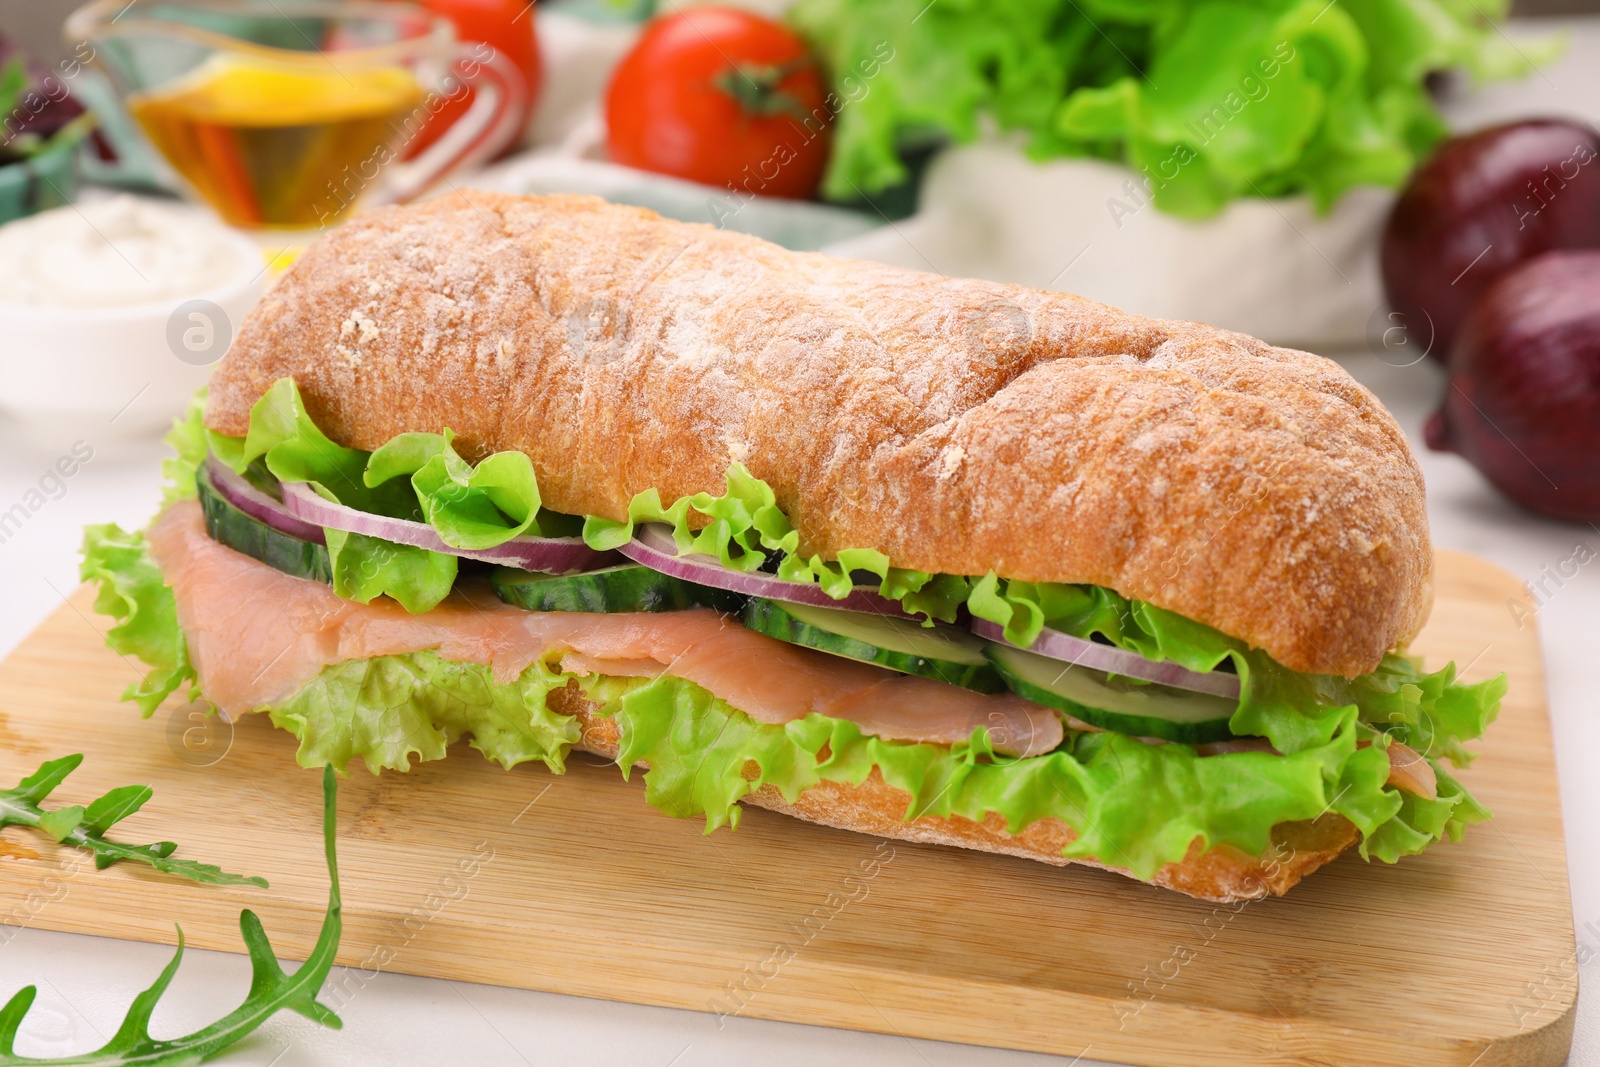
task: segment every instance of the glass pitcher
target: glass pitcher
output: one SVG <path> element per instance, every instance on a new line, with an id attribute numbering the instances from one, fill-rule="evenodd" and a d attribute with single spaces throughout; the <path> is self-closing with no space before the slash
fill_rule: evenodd
<path id="1" fill-rule="evenodd" d="M 69 16 L 63 31 L 70 40 L 90 43 L 141 131 L 190 192 L 235 226 L 247 229 L 313 230 L 337 222 L 360 203 L 406 200 L 456 172 L 483 162 L 516 138 L 514 94 L 527 91 L 516 68 L 486 44 L 457 42 L 452 23 L 409 3 L 332 0 L 143 0 L 96 0 Z M 475 102 L 438 142 L 407 163 L 399 159 L 429 116 L 471 87 Z"/>

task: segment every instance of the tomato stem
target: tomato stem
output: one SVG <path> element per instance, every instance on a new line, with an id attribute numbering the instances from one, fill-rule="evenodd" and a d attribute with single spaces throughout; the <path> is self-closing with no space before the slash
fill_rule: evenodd
<path id="1" fill-rule="evenodd" d="M 811 57 L 801 56 L 779 64 L 734 64 L 714 77 L 711 83 L 717 90 L 727 95 L 748 115 L 761 118 L 788 115 L 804 125 L 814 120 L 813 114 L 809 112 L 795 95 L 781 88 L 783 82 L 812 65 Z"/>

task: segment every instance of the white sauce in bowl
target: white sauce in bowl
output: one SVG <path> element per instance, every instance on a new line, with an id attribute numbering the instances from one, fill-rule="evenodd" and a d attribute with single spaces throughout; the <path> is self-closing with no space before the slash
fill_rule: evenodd
<path id="1" fill-rule="evenodd" d="M 254 267 L 234 233 L 191 207 L 120 196 L 109 200 L 54 209 L 0 227 L 0 302 L 55 308 L 120 308 L 197 295 L 234 281 Z"/>

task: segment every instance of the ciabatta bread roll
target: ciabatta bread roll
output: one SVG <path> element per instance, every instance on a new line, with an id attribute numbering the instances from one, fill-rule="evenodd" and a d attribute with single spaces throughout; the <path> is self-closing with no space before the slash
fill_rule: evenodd
<path id="1" fill-rule="evenodd" d="M 620 519 L 634 493 L 655 486 L 664 499 L 721 487 L 734 460 L 771 485 L 810 553 L 865 546 L 883 551 L 899 566 L 934 572 L 1101 585 L 1216 627 L 1299 671 L 1359 676 L 1418 630 L 1429 608 L 1431 563 L 1421 474 L 1400 429 L 1369 392 L 1331 361 L 1202 325 L 1149 320 L 1065 294 L 789 252 L 753 238 L 584 197 L 521 198 L 469 192 L 359 217 L 312 246 L 245 322 L 212 383 L 205 423 L 222 434 L 244 435 L 251 405 L 279 378 L 293 376 L 315 421 L 338 442 L 370 451 L 403 431 L 454 429 L 466 454 L 518 449 L 530 456 L 549 508 Z"/>

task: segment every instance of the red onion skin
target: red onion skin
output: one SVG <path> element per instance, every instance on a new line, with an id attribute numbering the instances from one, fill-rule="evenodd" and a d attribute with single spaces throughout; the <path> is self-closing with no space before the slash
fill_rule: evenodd
<path id="1" fill-rule="evenodd" d="M 1600 251 L 1548 252 L 1512 271 L 1490 287 L 1463 325 L 1444 401 L 1425 426 L 1428 447 L 1462 454 L 1508 497 L 1531 510 L 1556 518 L 1587 522 L 1600 521 Z"/>
<path id="2" fill-rule="evenodd" d="M 577 573 L 607 565 L 615 556 L 591 549 L 578 538 L 517 537 L 491 548 L 479 550 L 465 550 L 448 545 L 429 524 L 367 513 L 322 498 L 305 483 L 283 483 L 285 509 L 297 520 L 315 523 L 327 529 L 347 531 L 455 556 L 522 569 L 561 574 Z"/>
<path id="3" fill-rule="evenodd" d="M 1558 119 L 1535 119 L 1494 127 L 1445 142 L 1413 175 L 1391 211 L 1381 242 L 1381 269 L 1387 302 L 1402 318 L 1408 332 L 1430 346 L 1428 354 L 1448 364 L 1462 324 L 1481 294 L 1500 276 L 1531 257 L 1553 249 L 1600 248 L 1600 135 L 1586 125 Z"/>
<path id="4" fill-rule="evenodd" d="M 248 516 L 292 537 L 318 544 L 326 544 L 325 534 L 322 527 L 298 518 L 283 504 L 252 486 L 244 477 L 234 472 L 213 456 L 208 456 L 204 466 L 212 487 L 236 508 Z"/>
<path id="5" fill-rule="evenodd" d="M 895 602 L 867 589 L 854 589 L 841 600 L 834 600 L 817 584 L 783 580 L 762 572 L 743 572 L 724 568 L 713 556 L 689 553 L 680 555 L 669 527 L 657 524 L 648 524 L 637 529 L 635 539 L 617 551 L 637 563 L 666 574 L 700 584 L 741 594 L 817 606 L 838 608 L 887 616 L 913 618 Z"/>

